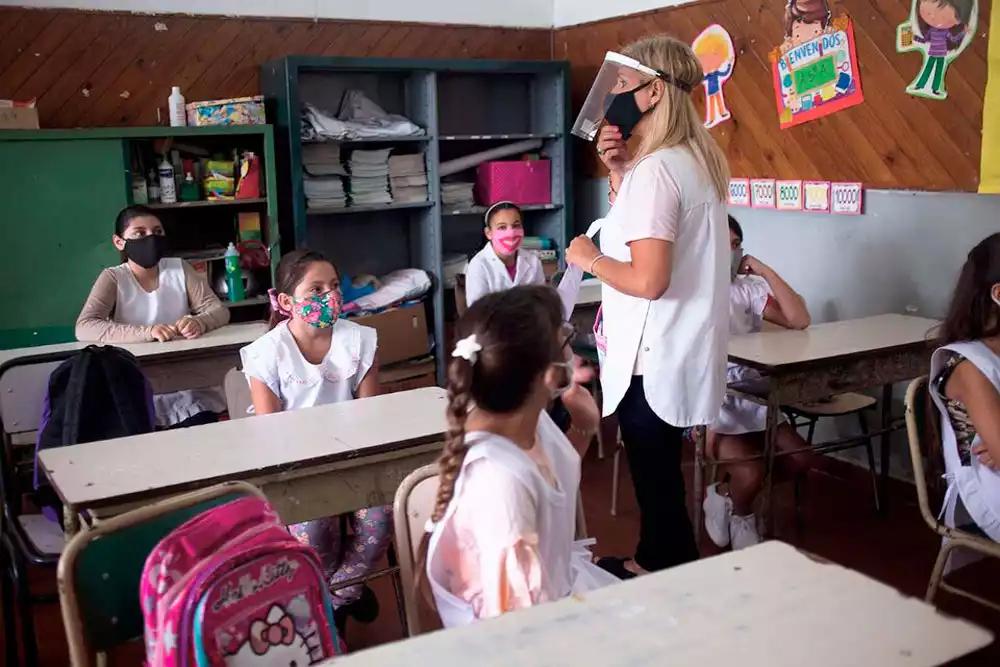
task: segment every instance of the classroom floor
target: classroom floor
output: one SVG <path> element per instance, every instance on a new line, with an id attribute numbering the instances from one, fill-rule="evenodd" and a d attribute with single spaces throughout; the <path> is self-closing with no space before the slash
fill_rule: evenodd
<path id="1" fill-rule="evenodd" d="M 885 518 L 874 515 L 869 478 L 863 469 L 825 457 L 819 467 L 811 472 L 804 487 L 802 529 L 797 531 L 790 484 L 776 487 L 776 518 L 778 538 L 818 555 L 864 573 L 899 589 L 903 594 L 923 597 L 939 542 L 920 517 L 913 486 L 894 481 L 889 491 L 889 510 Z M 589 532 L 597 538 L 599 555 L 624 555 L 630 552 L 637 529 L 638 517 L 627 469 L 623 462 L 618 518 L 609 515 L 612 468 L 611 456 L 599 461 L 593 451 L 584 464 L 583 491 Z M 384 579 L 373 586 L 383 606 L 379 620 L 370 625 L 349 625 L 347 640 L 353 651 L 402 637 L 390 584 Z M 67 653 L 57 604 L 38 608 L 36 619 L 38 636 L 46 639 L 41 644 L 42 665 L 67 665 Z M 952 581 L 979 589 L 983 594 L 1000 601 L 1000 562 L 985 561 L 960 571 Z M 1000 615 L 942 592 L 937 602 L 945 612 L 978 622 L 1000 635 Z M 1000 665 L 1000 641 L 958 662 L 963 665 Z M 110 665 L 138 665 L 142 660 L 141 646 L 130 646 L 112 656 Z M 38 590 L 54 590 L 54 576 L 38 571 L 34 579 Z M 709 556 L 720 551 L 704 537 L 702 555 Z M 686 467 L 690 489 L 691 461 Z"/>

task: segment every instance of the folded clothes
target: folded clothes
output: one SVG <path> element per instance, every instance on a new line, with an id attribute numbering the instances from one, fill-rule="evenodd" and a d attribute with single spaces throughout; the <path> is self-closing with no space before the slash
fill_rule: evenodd
<path id="1" fill-rule="evenodd" d="M 342 120 L 310 104 L 306 104 L 303 111 L 302 126 L 302 138 L 306 140 L 319 139 L 352 139 L 400 137 L 424 135 L 426 131 L 402 116 L 388 114 L 383 111 L 383 115 L 351 120 Z M 361 91 L 348 91 L 347 95 Z"/>

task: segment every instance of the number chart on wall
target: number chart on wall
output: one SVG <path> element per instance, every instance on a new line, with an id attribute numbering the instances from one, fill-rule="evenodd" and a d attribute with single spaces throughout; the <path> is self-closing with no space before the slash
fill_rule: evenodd
<path id="1" fill-rule="evenodd" d="M 791 27 L 782 45 L 771 52 L 773 81 L 780 126 L 783 130 L 864 102 L 856 54 L 852 22 L 846 15 L 832 20 L 816 21 L 806 25 L 821 26 L 812 32 L 796 31 L 794 18 L 790 21 Z"/>

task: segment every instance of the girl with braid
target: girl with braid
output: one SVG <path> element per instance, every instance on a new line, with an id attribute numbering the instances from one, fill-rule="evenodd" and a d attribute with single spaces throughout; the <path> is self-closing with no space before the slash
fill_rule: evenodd
<path id="1" fill-rule="evenodd" d="M 448 368 L 448 435 L 440 461 L 439 490 L 427 532 L 426 572 L 436 606 L 445 627 L 459 626 L 586 590 L 618 580 L 592 564 L 584 544 L 574 542 L 581 459 L 597 426 L 597 409 L 588 393 L 575 383 L 571 347 L 573 328 L 563 322 L 560 301 L 553 289 L 539 286 L 522 286 L 484 296 L 473 304 L 458 324 L 458 341 Z M 560 395 L 570 415 L 571 425 L 565 435 L 545 410 Z"/>

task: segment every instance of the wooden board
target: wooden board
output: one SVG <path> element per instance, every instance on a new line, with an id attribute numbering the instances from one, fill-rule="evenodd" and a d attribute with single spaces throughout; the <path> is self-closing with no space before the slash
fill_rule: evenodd
<path id="1" fill-rule="evenodd" d="M 737 53 L 735 71 L 723 90 L 734 119 L 710 130 L 727 154 L 733 176 L 862 182 L 865 187 L 976 191 L 978 185 L 983 103 L 990 2 L 980 0 L 977 36 L 967 49 L 950 66 L 947 73 L 948 100 L 935 101 L 911 97 L 904 90 L 920 69 L 921 59 L 917 54 L 896 54 L 895 27 L 909 15 L 910 0 L 830 0 L 834 17 L 844 11 L 853 19 L 865 103 L 788 130 L 779 130 L 768 53 L 782 40 L 784 3 L 779 0 L 705 0 L 685 5 L 556 30 L 553 57 L 572 61 L 573 103 L 578 109 L 606 52 L 642 36 L 666 32 L 690 43 L 703 28 L 718 22 L 731 33 Z M 601 173 L 593 150 L 580 149 L 581 167 L 589 173 Z M 700 111 L 704 97 L 701 87 L 693 94 Z"/>
<path id="2" fill-rule="evenodd" d="M 0 98 L 26 99 L 37 96 L 41 127 L 157 125 L 156 109 L 160 107 L 166 120 L 166 100 L 172 85 L 179 85 L 188 102 L 259 94 L 258 72 L 262 63 L 285 55 L 374 56 L 409 58 L 479 58 L 548 60 L 551 54 L 551 30 L 331 20 L 230 18 L 209 16 L 153 15 L 1 7 L 0 12 Z"/>
<path id="3" fill-rule="evenodd" d="M 728 351 L 729 361 L 768 371 L 779 369 L 789 370 L 815 363 L 863 355 L 869 352 L 887 352 L 913 346 L 930 346 L 934 338 L 934 330 L 939 322 L 930 319 L 903 315 L 887 314 L 872 317 L 818 324 L 801 331 L 782 329 L 734 336 L 729 340 Z"/>
<path id="4" fill-rule="evenodd" d="M 98 507 L 160 496 L 231 479 L 252 479 L 264 475 L 294 472 L 441 441 L 446 430 L 444 389 L 428 388 L 313 408 L 217 423 L 188 429 L 173 430 L 46 450 L 39 455 L 47 475 L 64 502 L 74 507 Z"/>
<path id="5" fill-rule="evenodd" d="M 920 600 L 904 597 L 890 587 L 838 565 L 818 562 L 785 544 L 771 541 L 610 586 L 583 596 L 575 596 L 464 627 L 433 633 L 336 658 L 324 664 L 348 667 L 414 665 L 505 667 L 512 665 L 591 665 L 640 667 L 668 665 L 739 665 L 747 667 L 875 665 L 917 667 L 941 664 L 990 644 L 992 634 L 964 620 L 946 617 Z"/>

